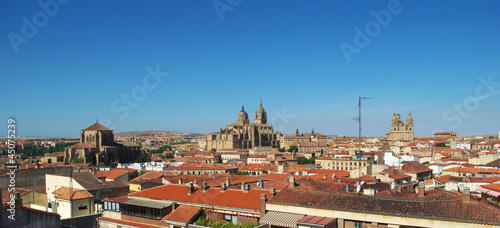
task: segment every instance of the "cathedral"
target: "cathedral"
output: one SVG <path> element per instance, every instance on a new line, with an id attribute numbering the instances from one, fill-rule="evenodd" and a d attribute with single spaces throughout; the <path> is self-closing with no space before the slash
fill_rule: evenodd
<path id="1" fill-rule="evenodd" d="M 261 101 L 255 115 L 254 123 L 250 123 L 247 112 L 245 111 L 243 106 L 237 116 L 236 123 L 227 125 L 225 129 L 220 128 L 219 132 L 208 134 L 206 140 L 201 141 L 199 145 L 201 149 L 209 150 L 216 149 L 216 150 L 223 149 L 251 149 L 257 147 L 276 145 L 278 145 L 280 133 L 278 132 L 275 133 L 273 126 L 267 123 L 267 115 L 262 105 Z"/>
<path id="2" fill-rule="evenodd" d="M 391 129 L 389 133 L 387 133 L 387 139 L 390 141 L 410 141 L 414 140 L 414 126 L 413 119 L 410 111 L 407 118 L 406 123 L 403 122 L 399 113 L 397 115 L 394 111 L 391 121 Z"/>

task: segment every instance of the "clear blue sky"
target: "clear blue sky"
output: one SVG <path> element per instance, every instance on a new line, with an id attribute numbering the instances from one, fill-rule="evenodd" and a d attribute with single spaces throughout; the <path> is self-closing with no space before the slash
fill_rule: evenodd
<path id="1" fill-rule="evenodd" d="M 316 132 L 339 135 L 357 133 L 356 115 L 359 96 L 373 97 L 363 105 L 363 135 L 381 136 L 388 132 L 392 112 L 399 111 L 405 120 L 410 109 L 414 118 L 416 135 L 430 135 L 436 131 L 455 131 L 459 134 L 475 134 L 498 133 L 500 104 L 500 1 L 399 1 L 399 5 L 392 1 L 231 1 L 240 4 L 232 6 L 228 1 L 70 1 L 66 4 L 48 5 L 48 13 L 35 1 L 10 1 L 0 2 L 0 82 L 3 91 L 0 101 L 1 135 L 6 135 L 8 116 L 16 117 L 18 136 L 77 136 L 80 130 L 94 123 L 97 116 L 116 132 L 144 130 L 167 130 L 197 132 L 211 132 L 234 122 L 243 103 L 252 121 L 261 96 L 269 118 L 276 128 L 287 134 L 293 133 L 296 127 L 302 132 L 315 128 Z M 161 83 L 149 75 L 148 66 L 156 72 L 159 66 Z M 346 56 L 341 47 L 347 45 L 358 51 Z M 121 96 L 131 96 L 132 103 L 124 103 Z M 379 23 L 370 11 L 381 15 Z M 218 4 L 219 14 L 213 4 Z M 145 79 L 149 89 L 142 84 Z"/>

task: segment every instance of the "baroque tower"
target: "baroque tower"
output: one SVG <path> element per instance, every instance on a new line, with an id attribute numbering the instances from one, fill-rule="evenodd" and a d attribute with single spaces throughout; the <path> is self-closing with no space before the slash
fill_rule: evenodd
<path id="1" fill-rule="evenodd" d="M 267 115 L 262 105 L 262 101 L 260 101 L 260 104 L 256 112 L 255 117 L 255 124 L 267 124 Z"/>

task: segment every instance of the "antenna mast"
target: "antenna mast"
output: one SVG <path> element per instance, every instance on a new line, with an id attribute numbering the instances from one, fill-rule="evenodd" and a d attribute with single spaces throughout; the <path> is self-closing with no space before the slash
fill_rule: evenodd
<path id="1" fill-rule="evenodd" d="M 363 97 L 359 97 L 358 110 L 358 118 L 356 118 L 358 122 L 358 153 L 361 153 L 361 143 L 362 127 L 361 109 L 361 100 L 364 99 L 371 99 L 373 98 Z"/>

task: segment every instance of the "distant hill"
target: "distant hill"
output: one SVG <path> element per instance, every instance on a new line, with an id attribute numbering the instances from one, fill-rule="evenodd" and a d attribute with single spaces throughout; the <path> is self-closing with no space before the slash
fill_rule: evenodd
<path id="1" fill-rule="evenodd" d="M 172 131 L 134 131 L 132 132 L 124 132 L 114 133 L 115 137 L 129 137 L 133 136 L 146 137 L 160 137 L 179 138 L 195 138 L 203 136 L 203 134 L 195 133 L 184 132 Z"/>

